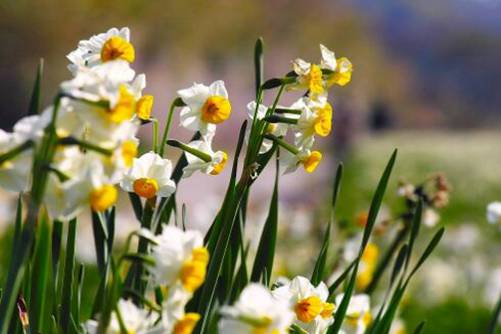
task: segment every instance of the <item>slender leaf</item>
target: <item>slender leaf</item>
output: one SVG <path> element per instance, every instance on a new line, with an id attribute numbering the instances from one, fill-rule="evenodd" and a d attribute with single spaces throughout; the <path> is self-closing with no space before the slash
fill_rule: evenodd
<path id="1" fill-rule="evenodd" d="M 255 73 L 256 95 L 257 96 L 259 90 L 262 84 L 263 79 L 264 75 L 264 67 L 263 63 L 264 63 L 263 51 L 264 47 L 263 43 L 263 39 L 261 37 L 257 39 L 254 50 L 254 57 Z"/>
<path id="2" fill-rule="evenodd" d="M 501 314 L 501 293 L 498 300 L 498 301 L 494 310 L 490 321 L 489 324 L 487 333 L 490 334 L 494 334 L 498 326 L 500 314 Z"/>
<path id="3" fill-rule="evenodd" d="M 40 109 L 41 89 L 41 81 L 43 73 L 44 61 L 43 59 L 40 59 L 37 69 L 37 72 L 33 88 L 28 111 L 28 115 L 34 115 L 38 114 Z"/>
<path id="4" fill-rule="evenodd" d="M 420 323 L 419 324 L 415 329 L 413 333 L 414 334 L 420 334 L 422 331 L 425 325 L 425 322 L 424 321 Z"/>
<path id="5" fill-rule="evenodd" d="M 69 227 L 68 232 L 66 247 L 66 253 L 64 273 L 64 277 L 61 302 L 61 314 L 60 325 L 61 329 L 64 333 L 68 333 L 70 328 L 71 303 L 74 274 L 75 254 L 76 229 L 77 225 L 77 219 L 73 219 L 68 222 Z"/>

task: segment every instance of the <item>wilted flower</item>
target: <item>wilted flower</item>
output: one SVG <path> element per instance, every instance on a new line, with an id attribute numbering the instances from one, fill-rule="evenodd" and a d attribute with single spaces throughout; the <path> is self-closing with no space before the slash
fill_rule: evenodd
<path id="1" fill-rule="evenodd" d="M 139 196 L 148 199 L 159 197 L 169 197 L 176 189 L 175 181 L 171 180 L 172 164 L 170 160 L 164 159 L 154 152 L 149 152 L 144 154 L 139 158 L 134 158 L 132 167 L 125 175 L 121 183 L 121 187 L 126 191 L 135 193 Z"/>
<path id="2" fill-rule="evenodd" d="M 171 287 L 178 281 L 187 292 L 192 293 L 205 281 L 206 269 L 209 259 L 209 255 L 207 250 L 203 245 L 203 238 L 199 231 L 185 231 L 173 226 L 164 226 L 162 233 L 154 238 L 156 244 L 152 246 L 152 255 L 155 260 L 155 265 L 149 268 L 156 284 Z"/>
<path id="3" fill-rule="evenodd" d="M 204 135 L 214 132 L 217 124 L 221 123 L 230 117 L 231 111 L 231 105 L 228 99 L 228 94 L 223 81 L 218 80 L 209 86 L 195 83 L 192 87 L 185 89 L 179 90 L 178 94 L 186 105 L 181 111 L 181 125 L 186 128 L 195 131 L 199 131 Z"/>
<path id="4" fill-rule="evenodd" d="M 260 284 L 255 283 L 251 283 L 242 291 L 236 303 L 232 306 L 225 306 L 220 310 L 223 317 L 218 324 L 219 333 L 224 334 L 252 334 L 256 333 L 271 334 L 285 334 L 289 332 L 289 327 L 293 321 L 294 317 L 294 313 L 289 309 L 286 303 L 273 297 L 269 290 Z"/>
<path id="5" fill-rule="evenodd" d="M 326 301 L 329 295 L 328 287 L 322 281 L 316 288 L 306 277 L 298 276 L 288 283 L 272 291 L 274 297 L 287 303 L 296 316 L 296 324 L 309 333 L 319 334 L 324 333 L 333 321 L 333 313 L 335 309 L 335 305 Z"/>

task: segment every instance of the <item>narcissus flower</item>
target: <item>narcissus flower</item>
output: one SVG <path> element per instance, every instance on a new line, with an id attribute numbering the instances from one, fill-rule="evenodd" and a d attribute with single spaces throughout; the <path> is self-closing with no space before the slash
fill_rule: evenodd
<path id="1" fill-rule="evenodd" d="M 342 329 L 346 334 L 364 334 L 372 320 L 372 316 L 370 312 L 370 299 L 368 295 L 364 294 L 358 294 L 351 297 L 343 324 Z M 343 294 L 337 295 L 335 301 L 338 306 L 342 302 Z"/>
<path id="2" fill-rule="evenodd" d="M 195 131 L 199 131 L 204 135 L 215 131 L 216 125 L 223 122 L 229 118 L 231 113 L 231 105 L 228 99 L 228 94 L 223 81 L 218 80 L 209 86 L 195 83 L 192 87 L 185 89 L 179 90 L 178 94 L 182 100 L 187 106 L 181 110 L 181 125 L 186 128 Z"/>
<path id="3" fill-rule="evenodd" d="M 107 32 L 92 36 L 89 40 L 83 40 L 78 43 L 78 48 L 67 55 L 67 57 L 72 63 L 69 68 L 74 72 L 79 66 L 92 67 L 113 60 L 120 59 L 132 63 L 135 58 L 135 51 L 133 46 L 130 42 L 130 33 L 129 28 L 125 27 L 119 30 L 116 28 L 110 28 Z"/>
<path id="4" fill-rule="evenodd" d="M 181 334 L 191 334 L 201 317 L 198 313 L 189 312 L 185 313 L 185 305 L 192 296 L 183 289 L 181 284 L 177 284 L 173 287 L 170 287 L 162 305 L 162 322 L 165 329 L 164 333 Z"/>
<path id="5" fill-rule="evenodd" d="M 322 160 L 322 156 L 321 152 L 317 151 L 312 151 L 303 148 L 296 153 L 285 151 L 280 158 L 281 163 L 285 168 L 284 174 L 295 172 L 300 165 L 304 165 L 303 166 L 306 172 L 310 173 L 314 172 L 317 167 Z"/>
<path id="6" fill-rule="evenodd" d="M 255 283 L 251 283 L 242 291 L 236 303 L 232 306 L 225 306 L 220 310 L 223 317 L 219 322 L 218 327 L 220 334 L 253 334 L 257 333 L 268 334 L 284 334 L 289 333 L 289 327 L 292 323 L 294 318 L 294 313 L 291 311 L 286 303 L 272 296 L 269 290 L 260 284 Z"/>
<path id="7" fill-rule="evenodd" d="M 149 268 L 152 274 L 156 284 L 168 287 L 174 286 L 176 283 L 180 283 L 184 290 L 190 293 L 194 292 L 205 280 L 206 273 L 206 269 L 209 259 L 209 255 L 207 250 L 203 245 L 203 238 L 199 231 L 185 231 L 173 226 L 165 226 L 161 234 L 155 237 L 156 244 L 152 248 L 152 255 L 155 260 L 155 265 Z"/>
<path id="8" fill-rule="evenodd" d="M 188 164 L 183 170 L 183 177 L 189 177 L 196 171 L 200 171 L 205 174 L 216 175 L 220 174 L 224 169 L 228 159 L 227 153 L 223 151 L 219 151 L 213 152 L 210 141 L 206 138 L 205 139 L 193 141 L 186 145 L 185 152 Z"/>
<path id="9" fill-rule="evenodd" d="M 340 86 L 344 86 L 350 82 L 353 70 L 353 66 L 349 59 L 342 57 L 337 60 L 337 66 L 335 72 L 327 76 L 327 86 L 329 87 L 335 84 Z"/>
<path id="10" fill-rule="evenodd" d="M 501 202 L 496 201 L 491 203 L 487 206 L 487 221 L 491 224 L 500 224 L 501 222 Z"/>
<path id="11" fill-rule="evenodd" d="M 165 333 L 164 329 L 159 326 L 154 325 L 157 317 L 153 314 L 151 314 L 146 310 L 138 308 L 132 301 L 128 300 L 120 299 L 117 304 L 118 314 L 115 310 L 112 314 L 110 322 L 105 334 L 119 334 L 123 333 L 121 326 L 121 322 L 125 328 L 126 333 L 143 334 L 158 334 Z M 98 334 L 98 322 L 94 320 L 88 320 L 85 324 L 86 333 L 91 334 Z"/>
<path id="12" fill-rule="evenodd" d="M 262 104 L 258 104 L 257 113 L 256 112 L 256 103 L 257 102 L 253 101 L 247 104 L 247 110 L 249 118 L 253 120 L 255 113 L 256 113 L 257 119 L 261 120 L 266 117 L 267 112 L 268 108 Z M 286 135 L 288 128 L 288 124 L 282 123 L 269 123 L 265 130 L 265 134 L 271 134 L 277 137 L 282 137 Z M 259 153 L 264 153 L 270 150 L 273 145 L 273 141 L 264 137 Z M 247 138 L 250 133 L 250 126 L 247 129 Z"/>
<path id="13" fill-rule="evenodd" d="M 151 95 L 144 95 L 137 101 L 136 108 L 136 114 L 138 118 L 142 120 L 146 120 L 150 119 L 154 101 L 154 97 Z"/>
<path id="14" fill-rule="evenodd" d="M 296 317 L 295 323 L 309 333 L 319 334 L 324 333 L 333 322 L 333 313 L 335 309 L 335 305 L 326 301 L 329 295 L 328 287 L 322 282 L 315 288 L 308 279 L 302 276 L 298 276 L 288 283 L 272 291 L 273 296 L 278 299 L 286 302 L 291 310 L 295 313 Z"/>
<path id="15" fill-rule="evenodd" d="M 293 69 L 296 75 L 298 76 L 297 81 L 298 83 L 297 88 L 304 88 L 308 90 L 313 96 L 317 96 L 323 94 L 325 90 L 325 86 L 321 67 L 319 65 L 310 63 L 299 58 L 293 61 Z M 291 87 L 294 88 L 294 86 Z"/>
<path id="16" fill-rule="evenodd" d="M 121 183 L 121 187 L 126 191 L 135 193 L 139 196 L 148 199 L 159 197 L 168 197 L 175 191 L 176 187 L 175 182 L 171 180 L 172 164 L 170 160 L 164 159 L 154 152 L 149 152 L 144 154 L 139 158 L 133 159 L 132 167 L 125 175 Z"/>
<path id="17" fill-rule="evenodd" d="M 315 135 L 325 137 L 330 134 L 332 127 L 332 106 L 327 101 L 326 97 L 324 96 L 314 100 L 303 98 L 295 102 L 290 108 L 302 110 L 302 112 L 297 122 L 297 125 L 292 127 L 296 130 L 295 135 L 295 145 L 301 147 L 311 147 L 313 144 Z"/>
<path id="18" fill-rule="evenodd" d="M 32 163 L 32 150 L 28 149 L 19 153 L 14 157 L 6 161 L 0 163 L 0 185 L 9 191 L 18 192 L 26 190 L 28 184 Z M 23 144 L 23 141 L 17 139 L 15 134 L 6 132 L 0 129 L 0 155 L 4 154 Z"/>

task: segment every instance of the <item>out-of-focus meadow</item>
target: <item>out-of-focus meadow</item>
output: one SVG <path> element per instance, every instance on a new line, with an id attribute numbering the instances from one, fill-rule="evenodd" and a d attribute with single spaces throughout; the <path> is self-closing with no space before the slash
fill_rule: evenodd
<path id="1" fill-rule="evenodd" d="M 233 107 L 232 119 L 218 129 L 217 146 L 230 151 L 234 149 L 238 125 L 246 116 L 245 104 L 254 98 L 252 51 L 256 37 L 263 36 L 265 43 L 265 72 L 267 77 L 281 76 L 290 70 L 290 61 L 296 57 L 317 60 L 319 42 L 329 46 L 340 56 L 348 56 L 355 66 L 352 83 L 342 90 L 335 90 L 331 100 L 334 110 L 333 136 L 321 143 L 326 158 L 315 175 L 301 173 L 283 177 L 280 192 L 281 205 L 280 270 L 276 274 L 295 274 L 308 269 L 322 239 L 320 226 L 325 223 L 326 199 L 336 162 L 344 161 L 345 175 L 337 210 L 338 232 L 357 230 L 357 217 L 367 209 L 378 178 L 393 148 L 399 148 L 399 156 L 383 209 L 388 216 L 398 214 L 402 200 L 396 196 L 398 178 L 417 183 L 436 172 L 444 172 L 452 186 L 449 204 L 439 212 L 440 221 L 447 229 L 445 238 L 432 260 L 427 264 L 407 297 L 401 316 L 413 328 L 422 319 L 427 320 L 427 333 L 478 333 L 484 331 L 492 308 L 501 290 L 501 227 L 486 224 L 485 208 L 489 201 L 501 200 L 501 95 L 498 90 L 501 85 L 501 0 L 385 1 L 354 0 L 334 1 L 329 0 L 291 1 L 282 0 L 212 1 L 36 1 L 0 1 L 0 126 L 9 130 L 17 118 L 25 115 L 36 66 L 40 57 L 44 57 L 46 74 L 43 80 L 43 99 L 48 104 L 60 82 L 68 78 L 65 55 L 74 48 L 76 42 L 114 26 L 130 26 L 137 53 L 136 68 L 148 74 L 148 93 L 155 95 L 155 115 L 162 120 L 177 90 L 198 82 L 226 81 Z M 205 230 L 213 218 L 224 193 L 228 176 L 227 171 L 217 178 L 192 177 L 179 187 L 178 201 L 188 203 L 188 224 Z M 266 214 L 273 175 L 271 171 L 252 191 L 250 216 L 255 223 L 248 233 L 259 232 Z M 13 197 L 2 192 L 0 212 L 1 230 L 8 231 L 14 212 Z M 90 238 L 78 240 L 77 250 L 81 261 L 92 263 L 94 259 L 90 227 L 80 224 Z M 132 216 L 125 213 L 119 220 L 123 236 L 135 226 Z M 0 279 L 3 279 L 7 253 L 0 255 Z M 188 139 L 188 132 L 176 127 L 173 136 Z M 95 284 L 90 269 L 86 285 Z M 147 141 L 150 128 L 142 129 L 142 135 Z M 196 186 L 204 191 L 188 192 Z M 3 233 L 7 243 L 10 233 Z"/>

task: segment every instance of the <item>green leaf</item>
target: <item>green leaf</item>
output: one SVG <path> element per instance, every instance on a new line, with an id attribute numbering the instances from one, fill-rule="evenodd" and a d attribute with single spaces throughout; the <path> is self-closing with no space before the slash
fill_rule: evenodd
<path id="1" fill-rule="evenodd" d="M 45 320 L 50 309 L 50 300 L 47 294 L 50 290 L 48 287 L 51 269 L 50 256 L 51 248 L 50 235 L 50 231 L 47 214 L 44 211 L 40 216 L 37 233 L 38 235 L 35 246 L 35 252 L 32 259 L 33 263 L 33 272 L 37 274 L 32 276 L 31 285 L 32 288 L 30 302 L 30 322 L 33 332 L 45 332 Z"/>
<path id="2" fill-rule="evenodd" d="M 411 277 L 415 274 L 420 267 L 426 260 L 436 247 L 440 241 L 445 231 L 445 230 L 442 226 L 436 233 L 430 242 L 418 261 L 407 279 L 407 281 L 409 281 Z"/>
<path id="3" fill-rule="evenodd" d="M 498 325 L 499 319 L 501 312 L 501 293 L 498 300 L 498 301 L 492 315 L 491 319 L 489 323 L 488 332 L 486 333 L 490 334 L 494 334 Z"/>
<path id="4" fill-rule="evenodd" d="M 398 276 L 401 271 L 402 267 L 404 264 L 408 255 L 409 249 L 410 247 L 406 244 L 404 244 L 401 248 L 396 259 L 390 279 L 390 287 L 392 286 L 395 281 L 396 277 Z"/>
<path id="5" fill-rule="evenodd" d="M 133 192 L 129 192 L 128 194 L 136 219 L 140 221 L 140 220 L 142 216 L 142 212 L 143 208 L 140 197 L 135 193 Z"/>
<path id="6" fill-rule="evenodd" d="M 34 84 L 30 101 L 29 105 L 28 114 L 29 116 L 38 114 L 40 109 L 41 89 L 41 78 L 42 80 L 44 61 L 42 57 L 39 62 L 37 69 L 37 72 Z"/>
<path id="7" fill-rule="evenodd" d="M 278 87 L 280 87 L 282 84 L 282 80 L 279 78 L 272 78 L 263 83 L 261 87 L 264 90 L 272 89 Z"/>
<path id="8" fill-rule="evenodd" d="M 353 293 L 355 285 L 359 262 L 371 235 L 383 198 L 396 158 L 397 150 L 395 150 L 390 158 L 379 182 L 372 200 L 368 216 L 367 224 L 366 224 L 358 256 L 355 262 L 348 284 L 341 302 L 336 312 L 336 316 L 333 324 L 329 329 L 327 333 L 330 334 L 337 334 L 340 330 L 345 317 L 346 312 L 348 308 L 349 302 Z"/>
<path id="9" fill-rule="evenodd" d="M 255 75 L 256 93 L 256 97 L 258 94 L 258 92 L 262 84 L 264 76 L 264 62 L 263 51 L 264 47 L 263 43 L 263 39 L 261 37 L 257 39 L 254 50 L 254 57 Z"/>
<path id="10" fill-rule="evenodd" d="M 278 155 L 277 153 L 275 179 L 273 191 L 267 218 L 263 228 L 252 271 L 251 276 L 251 282 L 259 282 L 264 275 L 264 271 L 266 268 L 266 281 L 269 283 L 273 266 L 276 244 L 278 221 L 278 197 L 279 167 Z"/>
<path id="11" fill-rule="evenodd" d="M 342 164 L 339 164 L 336 173 L 334 181 L 333 192 L 331 204 L 331 212 L 329 221 L 324 237 L 323 243 L 318 256 L 313 272 L 311 279 L 311 283 L 316 286 L 321 282 L 324 276 L 326 262 L 329 248 L 331 231 L 331 227 L 333 223 L 334 217 L 334 210 L 338 195 L 340 186 L 340 182 L 342 177 L 342 172 L 343 168 Z"/>
<path id="12" fill-rule="evenodd" d="M 329 300 L 331 303 L 334 299 L 334 294 L 337 288 L 342 284 L 357 262 L 357 259 L 353 260 L 350 264 L 337 279 L 333 282 L 329 288 Z"/>
<path id="13" fill-rule="evenodd" d="M 422 331 L 425 325 L 425 321 L 422 321 L 415 329 L 413 333 L 414 334 L 420 334 Z M 490 332 L 489 334 L 491 334 Z"/>
<path id="14" fill-rule="evenodd" d="M 61 301 L 61 310 L 60 327 L 64 333 L 68 333 L 70 328 L 71 303 L 72 295 L 73 283 L 74 275 L 75 253 L 76 230 L 77 224 L 77 219 L 73 219 L 68 222 L 69 227 L 68 232 L 66 247 L 66 256 L 65 261 L 63 285 Z"/>

